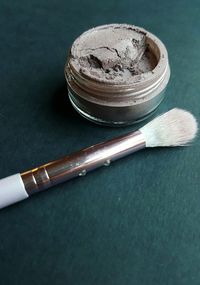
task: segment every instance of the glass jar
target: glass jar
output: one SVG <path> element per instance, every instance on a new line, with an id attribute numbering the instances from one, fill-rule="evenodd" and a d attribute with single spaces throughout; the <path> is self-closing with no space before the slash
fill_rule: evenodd
<path id="1" fill-rule="evenodd" d="M 126 125 L 135 123 L 144 119 L 152 113 L 156 109 L 163 99 L 166 87 L 170 77 L 170 69 L 168 59 L 168 54 L 165 45 L 154 35 L 148 32 L 142 28 L 124 24 L 125 27 L 130 27 L 145 34 L 145 43 L 150 53 L 155 57 L 156 61 L 155 67 L 153 69 L 143 73 L 132 76 L 131 79 L 126 82 L 122 81 L 118 82 L 111 80 L 102 80 L 89 75 L 84 74 L 74 63 L 74 54 L 76 49 L 80 47 L 80 42 L 83 37 L 90 35 L 89 33 L 98 33 L 99 30 L 105 29 L 111 26 L 118 27 L 124 26 L 122 24 L 111 24 L 97 27 L 87 31 L 80 36 L 72 45 L 65 67 L 65 74 L 68 85 L 68 95 L 73 106 L 78 112 L 82 116 L 96 123 L 107 125 L 116 126 Z"/>

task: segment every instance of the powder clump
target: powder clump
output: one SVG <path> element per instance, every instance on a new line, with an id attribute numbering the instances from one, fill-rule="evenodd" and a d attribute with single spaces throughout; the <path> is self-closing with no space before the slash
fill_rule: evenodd
<path id="1" fill-rule="evenodd" d="M 155 57 L 150 51 L 146 42 L 146 33 L 131 26 L 124 24 L 115 24 L 111 25 L 107 25 L 92 29 L 82 34 L 74 43 L 71 49 L 71 53 L 73 64 L 77 70 L 82 73 L 82 75 L 101 81 L 127 82 L 134 76 L 153 70 L 157 61 Z"/>

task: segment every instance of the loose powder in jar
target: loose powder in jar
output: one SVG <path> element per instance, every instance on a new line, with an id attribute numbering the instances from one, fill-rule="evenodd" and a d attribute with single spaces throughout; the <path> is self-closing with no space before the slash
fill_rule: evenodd
<path id="1" fill-rule="evenodd" d="M 84 33 L 76 39 L 71 48 L 65 69 L 69 92 L 69 96 L 72 103 L 75 108 L 80 114 L 89 119 L 98 123 L 103 123 L 109 125 L 116 125 L 129 124 L 144 118 L 154 110 L 163 99 L 164 90 L 169 79 L 170 73 L 166 48 L 160 40 L 153 35 L 141 28 L 125 24 L 111 24 L 94 28 Z"/>

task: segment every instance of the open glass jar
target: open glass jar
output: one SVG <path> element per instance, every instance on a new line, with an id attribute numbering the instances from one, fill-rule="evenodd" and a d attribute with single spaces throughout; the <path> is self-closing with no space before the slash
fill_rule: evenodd
<path id="1" fill-rule="evenodd" d="M 168 54 L 165 46 L 157 37 L 142 28 L 130 25 L 122 24 L 112 24 L 97 27 L 87 31 L 74 41 L 69 54 L 65 68 L 65 74 L 68 85 L 68 91 L 70 100 L 74 108 L 84 117 L 94 122 L 107 125 L 116 126 L 131 124 L 142 120 L 152 113 L 161 102 L 164 97 L 164 92 L 170 77 L 170 69 L 168 61 Z"/>

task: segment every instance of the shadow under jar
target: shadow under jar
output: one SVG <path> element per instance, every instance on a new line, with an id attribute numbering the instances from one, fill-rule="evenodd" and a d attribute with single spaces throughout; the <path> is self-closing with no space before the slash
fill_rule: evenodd
<path id="1" fill-rule="evenodd" d="M 135 123 L 144 119 L 156 109 L 163 99 L 165 90 L 170 77 L 170 69 L 168 61 L 168 54 L 165 45 L 154 35 L 142 28 L 131 25 L 123 24 L 110 24 L 96 27 L 85 32 L 75 40 L 70 50 L 68 58 L 65 67 L 65 74 L 68 85 L 68 92 L 70 100 L 74 108 L 84 117 L 96 123 L 113 126 L 127 125 Z"/>

